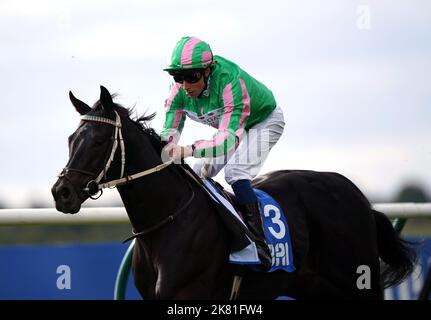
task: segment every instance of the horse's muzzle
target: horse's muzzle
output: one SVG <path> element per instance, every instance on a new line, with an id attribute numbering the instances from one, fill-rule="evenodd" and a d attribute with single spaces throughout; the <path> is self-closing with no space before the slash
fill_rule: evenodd
<path id="1" fill-rule="evenodd" d="M 56 206 L 56 210 L 65 213 L 75 214 L 80 210 L 81 206 L 81 202 L 72 185 L 68 180 L 59 178 L 53 186 L 51 190 Z"/>

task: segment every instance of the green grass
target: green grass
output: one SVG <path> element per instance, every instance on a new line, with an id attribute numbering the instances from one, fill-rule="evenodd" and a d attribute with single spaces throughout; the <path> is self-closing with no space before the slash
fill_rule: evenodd
<path id="1" fill-rule="evenodd" d="M 83 225 L 61 226 L 0 226 L 0 245 L 23 244 L 46 244 L 104 242 L 120 242 L 131 235 L 131 224 L 117 224 L 117 225 L 103 224 L 99 225 Z M 431 218 L 423 218 L 419 219 L 409 219 L 402 231 L 402 236 L 431 236 Z"/>
<path id="2" fill-rule="evenodd" d="M 113 225 L 106 224 L 108 225 L 83 225 L 61 226 L 0 226 L 0 245 L 23 244 L 49 244 L 72 243 L 107 242 L 120 242 L 122 241 L 131 235 L 131 225 L 127 224 Z"/>
<path id="3" fill-rule="evenodd" d="M 407 220 L 407 222 L 402 231 L 402 235 L 407 236 L 431 236 L 431 218 L 417 218 L 415 219 L 411 219 Z"/>

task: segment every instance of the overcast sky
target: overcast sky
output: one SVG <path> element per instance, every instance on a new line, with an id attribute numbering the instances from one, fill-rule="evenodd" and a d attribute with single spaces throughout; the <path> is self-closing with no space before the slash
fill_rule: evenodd
<path id="1" fill-rule="evenodd" d="M 417 181 L 431 190 L 431 1 L 418 1 L 224 1 L 131 1 L 38 1 L 0 0 L 0 107 L 0 201 L 11 206 L 23 206 L 29 197 L 50 200 L 50 188 L 67 159 L 67 137 L 77 128 L 79 117 L 68 100 L 68 91 L 72 90 L 77 97 L 92 105 L 98 98 L 101 84 L 120 95 L 117 101 L 128 107 L 134 106 L 138 113 L 159 111 L 152 125 L 159 132 L 164 119 L 163 106 L 171 79 L 162 70 L 177 40 L 185 35 L 194 35 L 210 43 L 214 53 L 232 60 L 270 88 L 285 113 L 286 125 L 284 135 L 271 153 L 261 173 L 277 169 L 308 169 L 340 172 L 350 178 L 369 196 L 392 198 L 404 182 Z M 209 138 L 214 131 L 187 119 L 181 143 L 186 145 L 198 138 Z M 117 196 L 112 192 L 106 198 Z M 224 182 L 222 174 L 217 179 Z"/>

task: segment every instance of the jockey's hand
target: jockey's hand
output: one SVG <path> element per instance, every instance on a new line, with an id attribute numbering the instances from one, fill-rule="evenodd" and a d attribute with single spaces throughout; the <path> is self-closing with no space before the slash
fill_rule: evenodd
<path id="1" fill-rule="evenodd" d="M 170 143 L 164 149 L 167 155 L 173 160 L 175 160 L 183 158 L 183 159 L 189 157 L 193 155 L 193 151 L 191 146 L 180 146 L 176 144 L 172 143 Z"/>

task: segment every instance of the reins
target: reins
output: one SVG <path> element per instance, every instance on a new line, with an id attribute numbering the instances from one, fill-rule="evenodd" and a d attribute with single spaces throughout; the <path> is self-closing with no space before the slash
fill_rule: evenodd
<path id="1" fill-rule="evenodd" d="M 191 191 L 191 195 L 187 202 L 182 205 L 181 208 L 176 211 L 158 223 L 148 228 L 138 232 L 136 232 L 132 230 L 133 235 L 130 237 L 124 240 L 123 243 L 125 243 L 139 236 L 146 235 L 160 228 L 166 224 L 170 222 L 171 222 L 190 205 L 194 198 L 195 194 L 195 193 L 189 181 L 187 181 L 188 186 L 190 191 Z"/>

